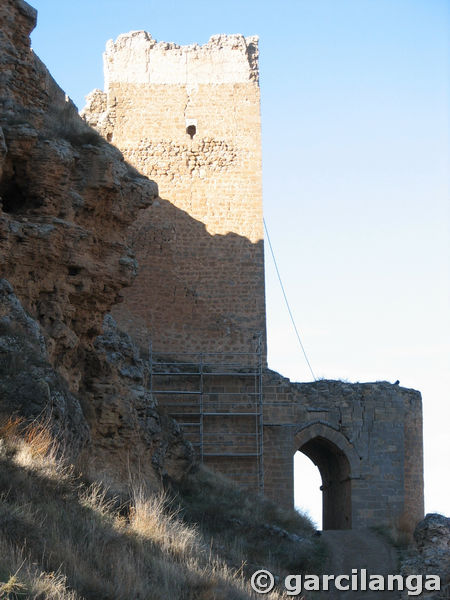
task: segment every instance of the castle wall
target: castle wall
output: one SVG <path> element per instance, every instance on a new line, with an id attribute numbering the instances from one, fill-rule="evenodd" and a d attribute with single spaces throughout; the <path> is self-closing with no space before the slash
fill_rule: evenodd
<path id="1" fill-rule="evenodd" d="M 122 151 L 126 159 L 142 173 L 157 181 L 160 198 L 133 227 L 130 234 L 139 264 L 138 275 L 132 287 L 123 293 L 123 303 L 113 311 L 118 323 L 145 344 L 151 336 L 155 349 L 167 351 L 250 351 L 254 344 L 254 335 L 261 332 L 265 341 L 265 314 L 260 125 L 260 101 L 257 64 L 257 39 L 240 36 L 216 36 L 203 46 L 181 46 L 155 42 L 146 32 L 133 32 L 108 43 L 105 55 L 105 95 L 98 92 L 91 95 L 85 117 Z"/>
<path id="2" fill-rule="evenodd" d="M 324 464 L 319 452 L 327 445 L 331 448 L 327 463 L 335 472 L 324 474 L 332 485 L 345 483 L 343 479 L 349 478 L 350 510 L 346 526 L 341 522 L 329 528 L 353 528 L 381 525 L 411 528 L 424 516 L 423 479 L 422 411 L 420 393 L 384 382 L 353 384 L 336 381 L 320 381 L 308 384 L 292 383 L 276 374 L 265 378 L 264 393 L 264 448 L 265 492 L 267 496 L 286 506 L 293 504 L 293 455 L 298 449 L 314 460 L 314 444 L 319 471 Z M 339 507 L 339 501 L 345 502 L 345 494 L 338 492 L 332 496 Z M 338 460 L 346 460 L 348 471 L 338 469 Z"/>
<path id="3" fill-rule="evenodd" d="M 255 492 L 259 491 L 258 467 L 263 464 L 264 494 L 281 506 L 292 507 L 294 502 L 294 483 L 293 460 L 296 451 L 302 451 L 318 468 L 322 477 L 323 529 L 353 529 L 375 526 L 398 527 L 411 533 L 417 522 L 423 518 L 423 460 L 420 393 L 385 382 L 351 384 L 338 381 L 320 381 L 312 383 L 293 383 L 274 372 L 266 371 L 263 376 L 263 444 L 258 446 L 256 418 L 255 380 L 241 376 L 242 371 L 227 375 L 205 376 L 203 382 L 203 463 L 228 476 L 241 486 Z M 195 405 L 199 399 L 184 397 L 173 410 L 180 422 L 191 421 L 184 429 L 189 440 L 198 446 L 200 440 Z M 199 387 L 192 378 L 178 376 L 166 382 L 170 389 L 194 390 Z M 256 456 L 262 449 L 262 457 Z M 191 416 L 182 416 L 183 411 Z"/>
<path id="4" fill-rule="evenodd" d="M 416 522 L 424 516 L 424 478 L 423 471 L 424 467 L 423 448 L 423 421 L 421 400 L 420 395 L 410 397 L 405 407 L 404 420 L 405 460 L 404 465 L 404 495 L 405 499 L 404 512 L 399 521 L 399 525 L 403 527 L 410 525 L 410 521 Z"/>

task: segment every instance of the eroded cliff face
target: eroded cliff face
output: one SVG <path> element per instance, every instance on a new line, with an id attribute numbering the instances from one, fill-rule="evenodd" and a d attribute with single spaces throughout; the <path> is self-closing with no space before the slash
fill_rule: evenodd
<path id="1" fill-rule="evenodd" d="M 80 428 L 80 445 L 90 469 L 101 464 L 106 478 L 117 479 L 117 464 L 137 465 L 142 474 L 152 476 L 166 472 L 165 457 L 179 457 L 168 473 L 176 476 L 190 465 L 190 449 L 182 440 L 176 425 L 162 422 L 151 399 L 145 390 L 145 370 L 131 377 L 121 370 L 120 361 L 141 361 L 133 348 L 121 359 L 105 350 L 106 339 L 122 343 L 120 334 L 109 325 L 107 334 L 102 331 L 103 317 L 117 300 L 119 291 L 131 283 L 138 265 L 126 242 L 126 229 L 137 218 L 139 210 L 149 206 L 158 194 L 157 185 L 128 165 L 119 151 L 108 144 L 78 117 L 76 108 L 54 81 L 46 68 L 30 48 L 29 34 L 36 24 L 36 11 L 21 0 L 4 0 L 0 6 L 0 276 L 13 287 L 4 282 L 2 315 L 6 327 L 16 327 L 10 308 L 12 295 L 30 317 L 43 336 L 45 348 L 40 348 L 42 360 L 68 383 L 64 409 L 71 411 L 78 402 L 79 417 L 87 429 Z M 1 389 L 0 410 L 4 413 L 9 411 L 12 389 L 16 390 L 15 411 L 28 414 L 25 394 L 20 408 L 20 386 Z M 34 414 L 48 406 L 48 395 L 37 393 Z M 4 357 L 14 345 L 8 329 L 9 340 L 0 349 Z"/>
<path id="2" fill-rule="evenodd" d="M 440 590 L 431 592 L 424 591 L 419 597 L 429 600 L 444 600 L 450 597 L 450 518 L 436 513 L 429 513 L 417 526 L 414 533 L 414 545 L 411 549 L 410 554 L 403 559 L 401 569 L 404 576 L 421 574 L 426 575 L 436 575 L 440 577 Z M 409 597 L 406 591 L 402 595 L 403 600 Z"/>
<path id="3" fill-rule="evenodd" d="M 0 119 L 2 146 L 0 193 L 2 198 L 1 227 L 1 251 L 2 275 L 9 280 L 28 311 L 37 317 L 48 333 L 50 354 L 55 364 L 64 371 L 74 390 L 78 386 L 81 374 L 76 367 L 83 347 L 91 344 L 100 331 L 103 317 L 115 301 L 119 290 L 130 283 L 136 269 L 136 264 L 125 243 L 125 228 L 137 217 L 138 209 L 148 206 L 157 194 L 156 184 L 141 176 L 124 162 L 122 155 L 93 132 L 79 117 L 75 107 L 53 80 L 45 67 L 30 49 L 28 34 L 35 25 L 36 13 L 22 1 L 8 0 L 0 8 L 0 17 L 3 23 L 1 42 L 1 80 Z"/>
<path id="4" fill-rule="evenodd" d="M 36 419 L 50 429 L 53 435 L 62 445 L 62 450 L 69 459 L 76 459 L 84 449 L 88 447 L 90 440 L 90 431 L 78 398 L 71 393 L 66 382 L 50 364 L 45 337 L 39 324 L 27 314 L 9 283 L 5 279 L 0 279 L 0 427 L 9 419 L 22 418 L 29 422 Z"/>

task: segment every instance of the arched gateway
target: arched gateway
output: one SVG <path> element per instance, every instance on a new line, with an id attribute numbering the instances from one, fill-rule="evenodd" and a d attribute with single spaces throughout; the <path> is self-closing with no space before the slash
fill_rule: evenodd
<path id="1" fill-rule="evenodd" d="M 303 384 L 291 382 L 270 371 L 264 379 L 264 493 L 284 506 L 293 506 L 294 486 L 293 455 L 298 450 L 310 458 L 318 468 L 322 477 L 323 529 L 354 529 L 380 525 L 405 527 L 407 523 L 412 529 L 423 516 L 423 471 L 421 398 L 418 392 L 384 382 L 353 384 L 337 381 L 321 381 Z"/>
<path id="2" fill-rule="evenodd" d="M 322 513 L 323 529 L 352 529 L 352 479 L 359 476 L 359 459 L 354 449 L 344 436 L 327 425 L 317 422 L 302 426 L 294 438 L 295 444 L 294 451 L 298 450 L 304 454 L 318 467 L 322 480 Z"/>

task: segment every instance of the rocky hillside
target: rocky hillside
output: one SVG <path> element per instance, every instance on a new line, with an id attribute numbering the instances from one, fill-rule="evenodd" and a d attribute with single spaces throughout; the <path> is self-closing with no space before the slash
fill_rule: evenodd
<path id="1" fill-rule="evenodd" d="M 19 422 L 12 420 L 0 426 L 0 489 L 8 491 L 0 495 L 0 599 L 5 600 L 247 600 L 259 598 L 250 588 L 250 574 L 262 566 L 271 569 L 281 585 L 287 570 L 312 572 L 320 567 L 322 550 L 311 524 L 295 512 L 286 513 L 269 503 L 235 488 L 226 481 L 200 469 L 184 479 L 182 486 L 173 486 L 163 495 L 150 491 L 144 481 L 134 482 L 127 493 L 112 495 L 97 483 L 89 485 L 78 478 L 58 457 L 47 430 L 40 426 L 24 426 Z M 286 596 L 278 589 L 264 597 L 279 600 Z"/>
<path id="2" fill-rule="evenodd" d="M 402 565 L 402 573 L 406 576 L 415 574 L 432 575 L 439 575 L 441 582 L 441 590 L 437 592 L 425 592 L 419 597 L 429 600 L 445 600 L 450 598 L 450 518 L 435 513 L 428 514 L 417 526 L 414 533 L 414 543 L 404 558 Z M 402 598 L 407 599 L 407 593 L 405 592 Z"/>
<path id="3" fill-rule="evenodd" d="M 183 442 L 177 425 L 160 417 L 145 385 L 145 366 L 129 338 L 118 333 L 110 319 L 102 326 L 104 317 L 116 301 L 120 290 L 132 282 L 137 266 L 133 254 L 127 245 L 125 231 L 141 209 L 149 206 L 158 193 L 157 185 L 138 173 L 124 161 L 123 156 L 83 122 L 72 102 L 57 85 L 43 64 L 30 48 L 29 34 L 36 24 L 36 11 L 22 0 L 5 0 L 0 5 L 0 207 L 0 371 L 1 381 L 0 412 L 47 419 L 69 453 L 84 465 L 85 471 L 117 485 L 136 471 L 157 482 L 167 473 L 176 478 L 192 464 L 191 448 Z"/>

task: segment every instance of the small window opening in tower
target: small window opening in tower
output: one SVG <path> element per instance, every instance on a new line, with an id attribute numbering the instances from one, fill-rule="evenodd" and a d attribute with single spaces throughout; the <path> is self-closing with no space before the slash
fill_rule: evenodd
<path id="1" fill-rule="evenodd" d="M 186 129 L 186 132 L 190 137 L 192 140 L 196 132 L 196 126 L 191 124 L 192 125 L 188 125 Z"/>
<path id="2" fill-rule="evenodd" d="M 191 140 L 192 140 L 197 132 L 197 119 L 191 118 L 186 118 L 185 123 L 186 129 L 186 133 L 190 136 Z"/>

